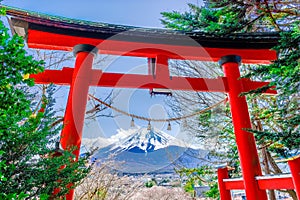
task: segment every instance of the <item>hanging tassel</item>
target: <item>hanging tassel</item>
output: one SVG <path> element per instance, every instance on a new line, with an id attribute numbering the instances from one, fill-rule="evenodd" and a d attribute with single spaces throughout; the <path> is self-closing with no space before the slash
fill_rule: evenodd
<path id="1" fill-rule="evenodd" d="M 171 131 L 169 130 L 171 130 L 171 125 L 169 120 L 167 130 Z"/>
<path id="2" fill-rule="evenodd" d="M 134 118 L 132 118 L 130 126 L 133 127 L 135 127 Z"/>
<path id="3" fill-rule="evenodd" d="M 149 120 L 147 130 L 151 130 L 151 124 Z"/>

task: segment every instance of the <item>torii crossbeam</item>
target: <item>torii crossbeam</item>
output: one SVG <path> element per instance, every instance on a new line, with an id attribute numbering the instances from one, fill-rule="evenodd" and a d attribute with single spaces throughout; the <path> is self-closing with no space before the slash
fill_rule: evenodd
<path id="1" fill-rule="evenodd" d="M 14 32 L 25 37 L 29 48 L 69 51 L 73 50 L 76 57 L 75 67 L 58 70 L 46 70 L 42 74 L 31 75 L 39 85 L 52 83 L 64 85 L 71 85 L 64 120 L 64 127 L 61 134 L 61 144 L 64 149 L 73 146 L 78 146 L 74 153 L 78 159 L 79 153 L 86 105 L 88 97 L 89 86 L 150 89 L 157 88 L 165 88 L 175 90 L 184 90 L 210 92 L 223 92 L 228 94 L 236 139 L 243 175 L 243 179 L 237 182 L 227 179 L 227 171 L 218 170 L 221 200 L 231 199 L 230 189 L 239 188 L 245 189 L 247 200 L 267 200 L 266 190 L 272 186 L 260 185 L 264 182 L 257 179 L 262 177 L 262 173 L 257 152 L 254 135 L 244 130 L 251 127 L 246 98 L 241 93 L 256 89 L 267 85 L 267 82 L 258 82 L 240 78 L 239 66 L 240 62 L 252 64 L 267 64 L 277 59 L 276 51 L 270 49 L 275 46 L 279 38 L 277 33 L 232 34 L 222 38 L 198 32 L 178 32 L 162 29 L 156 29 L 132 27 L 67 19 L 30 12 L 12 8 L 8 8 L 6 13 L 12 17 L 10 21 Z M 151 58 L 155 61 L 155 72 L 148 75 L 109 73 L 92 69 L 94 55 L 100 53 L 105 54 Z M 213 61 L 219 61 L 226 76 L 214 79 L 183 77 L 170 77 L 168 66 L 169 59 Z M 298 196 L 300 192 L 299 158 L 291 168 L 293 176 L 285 177 L 289 188 L 296 189 Z M 72 199 L 74 190 L 70 192 L 66 199 Z M 269 89 L 264 93 L 275 94 L 275 90 Z M 268 178 L 269 182 L 275 183 L 276 180 Z"/>

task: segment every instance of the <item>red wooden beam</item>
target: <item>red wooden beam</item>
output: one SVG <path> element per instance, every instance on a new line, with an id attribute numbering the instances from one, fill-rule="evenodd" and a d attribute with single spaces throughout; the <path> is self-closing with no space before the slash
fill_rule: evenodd
<path id="1" fill-rule="evenodd" d="M 73 71 L 74 73 L 74 68 L 71 68 L 65 67 L 61 70 L 44 70 L 44 72 L 37 74 L 31 74 L 30 77 L 34 79 L 36 84 L 45 84 L 54 83 L 60 85 L 70 85 L 72 81 Z"/>
<path id="2" fill-rule="evenodd" d="M 244 182 L 242 178 L 233 178 L 229 179 L 223 179 L 223 181 L 225 184 L 225 188 L 228 190 L 243 190 L 244 188 Z"/>
<path id="3" fill-rule="evenodd" d="M 97 83 L 92 82 L 91 86 L 95 85 L 104 87 L 127 88 L 151 89 L 156 88 L 164 88 L 174 90 L 202 91 L 221 92 L 228 90 L 225 84 L 225 80 L 222 78 L 211 79 L 203 78 L 193 78 L 177 77 L 173 77 L 170 79 L 167 77 L 159 78 L 155 78 L 151 75 L 124 74 L 110 73 L 103 73 L 98 79 Z"/>
<path id="4" fill-rule="evenodd" d="M 252 80 L 245 78 L 243 79 L 241 79 L 241 80 L 243 84 L 243 89 L 246 93 L 247 92 L 266 86 L 268 86 L 269 82 L 252 81 Z M 275 86 L 273 86 L 269 89 L 268 89 L 264 92 L 262 93 L 269 94 L 277 94 L 277 91 L 275 90 Z"/>
<path id="5" fill-rule="evenodd" d="M 227 166 L 219 168 L 218 168 L 217 172 L 218 178 L 218 185 L 220 193 L 220 199 L 223 200 L 231 200 L 231 198 L 230 189 L 229 191 L 226 187 L 226 185 L 224 181 L 226 179 L 228 179 L 228 170 Z"/>
<path id="6" fill-rule="evenodd" d="M 294 182 L 295 189 L 298 199 L 300 199 L 300 155 L 298 155 L 294 157 L 289 159 L 288 161 L 288 165 L 289 164 L 292 176 L 293 184 Z"/>
<path id="7" fill-rule="evenodd" d="M 287 175 L 282 175 L 264 176 L 260 176 L 256 177 L 256 179 L 258 182 L 259 188 L 263 190 L 268 190 L 287 189 L 293 189 L 295 188 L 293 182 L 291 174 L 285 174 Z"/>
<path id="8" fill-rule="evenodd" d="M 67 70 L 67 74 L 70 75 L 71 81 L 67 104 L 64 118 L 63 127 L 61 134 L 60 141 L 62 148 L 66 150 L 72 150 L 76 158 L 76 162 L 78 160 L 80 151 L 82 136 L 86 106 L 88 98 L 88 94 L 90 83 L 90 78 L 92 74 L 92 68 L 94 57 L 98 50 L 93 47 L 95 46 L 85 45 L 79 45 L 74 48 L 74 53 L 76 55 L 75 67 L 72 74 Z M 74 195 L 74 191 L 72 188 L 66 196 L 66 200 L 72 200 Z"/>
<path id="9" fill-rule="evenodd" d="M 282 175 L 262 176 L 258 176 L 255 178 L 258 183 L 259 187 L 259 189 L 264 190 L 270 190 L 289 189 L 294 189 L 295 187 L 292 179 L 292 175 L 290 174 L 284 174 Z M 223 179 L 223 181 L 227 190 L 243 190 L 244 188 L 243 178 L 233 178 L 231 179 Z"/>
<path id="10" fill-rule="evenodd" d="M 210 92 L 228 92 L 228 88 L 227 79 L 224 77 L 214 78 L 216 79 L 202 78 L 178 77 L 171 77 L 167 76 L 154 78 L 152 75 L 132 74 L 104 73 L 99 70 L 93 70 L 92 78 L 90 81 L 90 86 L 112 87 L 119 88 L 136 88 L 143 89 L 164 88 L 174 90 L 183 90 L 203 92 L 203 91 Z M 35 79 L 35 83 L 40 84 L 46 84 L 53 83 L 61 85 L 67 85 L 71 84 L 74 68 L 67 68 L 65 67 L 61 70 L 45 70 L 43 73 L 30 75 L 30 77 Z M 250 81 L 247 79 L 242 79 L 244 87 L 244 92 L 246 92 L 268 84 L 267 82 L 262 82 Z M 264 93 L 272 94 L 276 94 L 276 90 L 268 90 Z"/>
<path id="11" fill-rule="evenodd" d="M 220 48 L 216 48 L 196 46 L 187 46 L 175 45 L 159 44 L 136 42 L 122 41 L 121 38 L 115 38 L 103 40 L 103 39 L 90 38 L 45 32 L 37 30 L 32 30 L 28 29 L 27 41 L 28 47 L 33 48 L 55 50 L 60 50 L 71 51 L 74 46 L 78 44 L 89 44 L 95 46 L 99 49 L 101 54 L 107 54 L 125 56 L 129 56 L 153 58 L 157 57 L 159 55 L 164 55 L 171 59 L 195 60 L 210 61 L 217 61 L 222 57 L 226 55 L 238 55 L 243 58 L 243 63 L 262 64 L 269 64 L 271 60 L 277 60 L 277 55 L 276 51 L 268 49 L 240 49 Z"/>
<path id="12" fill-rule="evenodd" d="M 245 129 L 251 128 L 251 122 L 247 102 L 245 97 L 240 94 L 244 92 L 244 88 L 242 83 L 240 80 L 240 76 L 239 65 L 241 61 L 241 57 L 234 55 L 227 55 L 229 56 L 222 57 L 219 63 L 222 67 L 225 75 L 227 79 L 229 89 L 228 94 L 232 119 L 234 127 L 234 132 L 240 159 L 241 169 L 242 170 L 245 189 L 247 200 L 267 200 L 267 195 L 265 191 L 260 190 L 258 184 L 255 180 L 255 176 L 261 176 L 262 174 L 254 136 L 252 133 L 246 131 Z"/>

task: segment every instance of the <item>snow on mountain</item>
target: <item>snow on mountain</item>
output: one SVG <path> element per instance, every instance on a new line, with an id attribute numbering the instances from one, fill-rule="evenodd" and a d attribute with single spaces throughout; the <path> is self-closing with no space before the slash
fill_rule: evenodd
<path id="1" fill-rule="evenodd" d="M 137 150 L 141 152 L 148 152 L 155 151 L 159 149 L 164 148 L 168 146 L 178 146 L 186 148 L 187 147 L 198 149 L 191 145 L 160 130 L 153 128 L 151 130 L 147 130 L 147 128 L 135 127 L 137 128 L 133 128 L 126 130 L 122 129 L 118 129 L 116 134 L 108 138 L 101 137 L 95 138 L 82 138 L 82 151 L 88 151 L 95 148 L 102 148 L 107 146 L 112 145 L 112 149 L 120 148 L 123 151 L 127 150 L 127 151 L 131 150 L 132 151 Z"/>
<path id="2" fill-rule="evenodd" d="M 155 129 L 147 130 L 147 128 L 138 128 L 140 129 L 130 130 L 130 133 L 126 132 L 129 134 L 123 134 L 128 136 L 127 137 L 119 138 L 118 142 L 116 142 L 114 147 L 111 149 L 119 148 L 123 151 L 130 151 L 145 152 L 145 153 L 158 150 L 164 148 L 168 146 L 176 146 L 187 147 L 187 144 L 180 140 L 164 132 L 154 128 Z"/>
<path id="3" fill-rule="evenodd" d="M 137 128 L 133 128 L 126 130 L 122 129 L 118 129 L 116 134 L 108 138 L 101 137 L 95 138 L 82 138 L 82 151 L 88 151 L 95 148 L 103 148 L 113 144 L 113 149 L 117 148 L 121 148 L 124 150 L 133 150 L 135 147 L 145 152 L 154 151 L 171 145 L 172 146 L 189 147 L 194 148 L 189 144 L 166 133 L 155 128 L 151 129 L 152 130 L 147 130 L 147 128 L 135 127 Z"/>
<path id="4" fill-rule="evenodd" d="M 203 159 L 207 154 L 208 152 L 204 150 L 196 148 L 162 131 L 155 129 L 147 130 L 147 128 L 134 128 L 136 129 L 122 130 L 120 129 L 116 135 L 106 139 L 110 144 L 96 151 L 92 156 L 92 161 L 104 162 L 113 158 L 113 160 L 123 164 L 115 166 L 114 170 L 124 173 L 174 173 L 174 166 L 196 167 L 203 164 Z"/>
<path id="5" fill-rule="evenodd" d="M 168 138 L 164 135 L 159 133 L 155 133 L 153 130 L 142 129 L 138 130 L 136 134 L 131 135 L 123 140 L 120 146 L 123 150 L 130 150 L 134 148 L 137 148 L 145 152 L 152 151 L 163 148 L 167 146 L 168 146 Z"/>

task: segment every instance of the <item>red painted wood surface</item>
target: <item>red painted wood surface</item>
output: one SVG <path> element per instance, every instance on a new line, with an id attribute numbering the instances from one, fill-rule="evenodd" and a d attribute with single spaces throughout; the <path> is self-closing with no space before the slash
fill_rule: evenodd
<path id="1" fill-rule="evenodd" d="M 212 48 L 197 46 L 184 46 L 176 45 L 156 44 L 122 41 L 122 37 L 114 37 L 110 39 L 103 40 L 103 39 L 88 38 L 68 35 L 52 33 L 28 29 L 27 43 L 30 48 L 71 51 L 74 46 L 80 44 L 88 44 L 96 46 L 100 51 L 101 54 L 105 54 L 125 56 L 130 56 L 152 58 L 162 55 L 166 56 L 170 59 L 192 60 L 213 61 L 217 61 L 222 57 L 228 55 L 238 55 L 243 58 L 243 63 L 262 64 L 268 64 L 272 60 L 276 60 L 277 56 L 276 51 L 268 49 L 239 49 L 217 48 Z"/>
<path id="2" fill-rule="evenodd" d="M 223 200 L 231 200 L 231 198 L 230 189 L 229 191 L 226 187 L 226 182 L 225 184 L 224 179 L 228 179 L 228 171 L 227 166 L 223 168 L 219 168 L 217 171 L 218 179 L 218 184 L 220 195 L 220 199 Z"/>
<path id="3" fill-rule="evenodd" d="M 210 92 L 228 92 L 228 85 L 226 77 L 212 78 L 201 78 L 179 77 L 175 76 L 170 78 L 168 74 L 165 72 L 166 76 L 159 75 L 155 78 L 151 75 L 131 74 L 109 73 L 103 72 L 99 70 L 92 70 L 91 75 L 89 79 L 90 83 L 90 86 L 113 87 L 118 88 L 136 88 L 143 89 L 164 88 L 174 90 L 180 90 Z M 40 84 L 47 84 L 52 83 L 60 85 L 71 85 L 74 68 L 64 68 L 61 70 L 45 70 L 43 73 L 30 75 L 30 78 L 35 78 L 35 83 Z M 268 84 L 268 82 L 264 82 L 252 81 L 248 79 L 241 79 L 243 86 L 243 92 L 247 92 L 258 88 L 264 86 Z M 276 90 L 269 89 L 264 93 L 271 94 L 276 94 Z"/>
<path id="4" fill-rule="evenodd" d="M 280 175 L 268 176 L 256 177 L 257 180 L 259 185 L 259 188 L 262 189 L 267 190 L 265 189 L 271 190 L 288 189 L 293 189 L 295 188 L 293 182 L 293 180 L 291 174 L 287 175 Z"/>
<path id="5" fill-rule="evenodd" d="M 287 175 L 279 175 L 265 176 L 261 176 L 255 177 L 259 187 L 259 189 L 264 190 L 270 190 L 289 189 L 295 189 L 291 173 Z M 244 182 L 242 178 L 235 178 L 231 179 L 225 179 L 223 180 L 226 188 L 226 190 L 243 190 L 245 189 L 244 184 Z"/>
<path id="6" fill-rule="evenodd" d="M 76 54 L 76 59 L 74 71 L 72 74 L 72 78 L 70 88 L 63 124 L 64 124 L 61 134 L 60 142 L 63 149 L 73 150 L 73 154 L 74 154 L 77 160 L 79 156 L 82 136 L 82 132 L 84 123 L 85 112 L 88 96 L 88 92 L 90 84 L 90 79 L 92 68 L 93 59 L 94 55 L 88 52 L 80 52 Z M 74 190 L 70 190 L 66 197 L 67 200 L 72 200 L 74 195 Z"/>
<path id="7" fill-rule="evenodd" d="M 245 189 L 247 200 L 267 200 L 267 196 L 266 191 L 260 190 L 257 182 L 255 179 L 256 176 L 261 176 L 262 174 L 259 160 L 254 137 L 252 133 L 246 131 L 243 129 L 251 128 L 251 123 L 246 100 L 245 96 L 239 96 L 243 91 L 243 86 L 239 80 L 240 76 L 239 68 L 239 64 L 235 62 L 227 62 L 222 65 L 228 83 L 229 91 L 228 93 L 234 129 L 239 156 L 242 170 Z"/>
<path id="8" fill-rule="evenodd" d="M 228 190 L 244 190 L 245 186 L 244 188 L 244 182 L 242 178 L 233 178 L 231 179 L 225 179 L 223 180 L 225 184 L 225 188 Z"/>
<path id="9" fill-rule="evenodd" d="M 290 167 L 291 173 L 292 175 L 293 181 L 297 195 L 298 199 L 300 199 L 300 155 L 298 155 L 298 156 L 289 160 L 288 163 Z"/>

